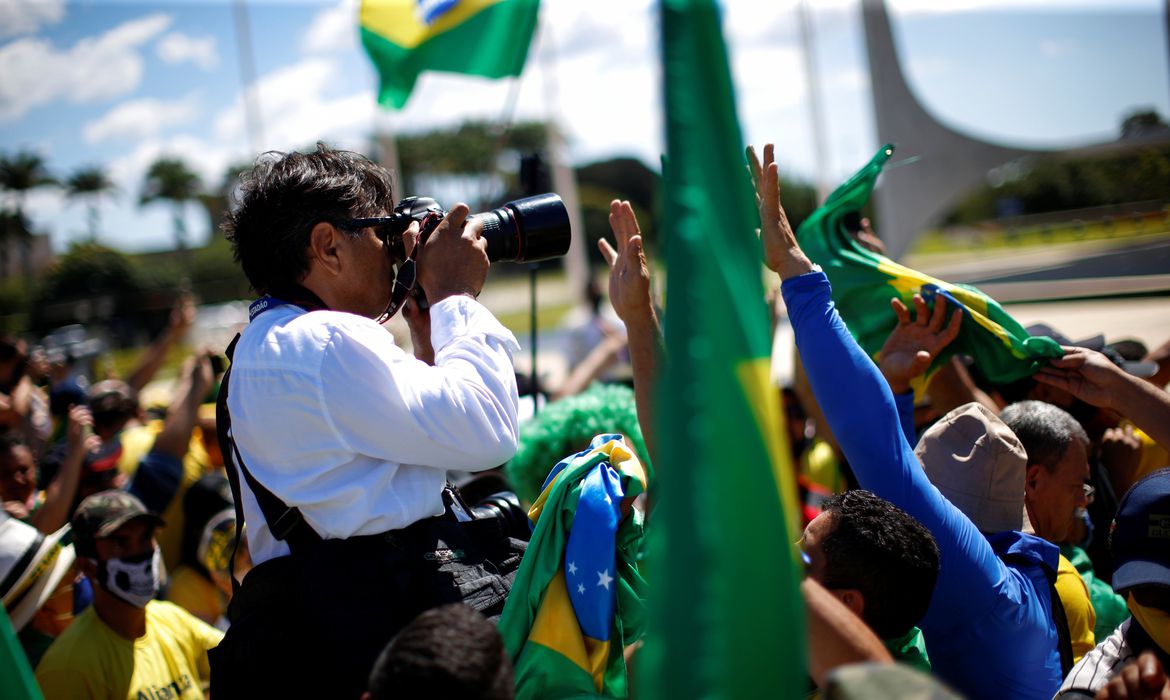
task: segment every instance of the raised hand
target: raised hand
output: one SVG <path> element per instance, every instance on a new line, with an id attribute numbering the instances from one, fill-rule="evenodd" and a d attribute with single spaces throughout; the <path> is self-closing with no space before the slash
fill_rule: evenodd
<path id="1" fill-rule="evenodd" d="M 630 203 L 626 201 L 612 200 L 609 219 L 616 243 L 616 250 L 605 238 L 599 239 L 599 250 L 610 267 L 609 284 L 609 297 L 616 314 L 627 325 L 640 319 L 652 318 L 654 313 L 650 293 L 650 276 L 639 225 Z"/>
<path id="2" fill-rule="evenodd" d="M 1041 383 L 1061 389 L 1092 405 L 1107 408 L 1115 408 L 1111 403 L 1117 387 L 1127 381 L 1127 375 L 1103 354 L 1083 348 L 1064 346 L 1065 355 L 1061 358 L 1052 360 L 1050 366 L 1040 370 L 1034 375 L 1034 379 Z"/>
<path id="3" fill-rule="evenodd" d="M 891 305 L 898 318 L 898 324 L 887 339 L 880 352 L 879 367 L 895 394 L 905 393 L 911 390 L 910 381 L 924 373 L 939 353 L 957 337 L 962 319 L 962 309 L 956 309 L 948 323 L 946 316 L 946 297 L 936 296 L 933 311 L 929 311 L 923 298 L 917 294 L 913 297 L 914 315 L 912 319 L 909 309 L 897 298 L 891 299 Z"/>
<path id="4" fill-rule="evenodd" d="M 765 144 L 762 165 L 753 146 L 746 148 L 749 168 L 756 193 L 761 224 L 760 236 L 763 247 L 764 261 L 768 268 L 778 273 L 783 280 L 812 270 L 812 264 L 800 248 L 781 203 L 778 166 L 775 161 L 773 144 Z"/>

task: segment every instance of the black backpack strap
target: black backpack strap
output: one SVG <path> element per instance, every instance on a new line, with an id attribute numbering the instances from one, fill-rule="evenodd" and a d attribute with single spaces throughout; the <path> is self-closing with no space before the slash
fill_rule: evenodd
<path id="1" fill-rule="evenodd" d="M 238 549 L 244 522 L 241 489 L 239 479 L 241 473 L 255 497 L 274 538 L 287 543 L 293 553 L 300 551 L 308 544 L 323 539 L 305 520 L 299 508 L 289 506 L 264 486 L 251 474 L 238 450 L 232 434 L 230 413 L 227 404 L 232 368 L 230 364 L 222 380 L 218 397 L 216 414 L 217 436 L 234 498 L 237 521 L 236 545 Z M 240 336 L 238 333 L 228 347 L 226 354 L 231 361 Z M 234 575 L 234 553 L 231 573 L 234 586 L 238 585 Z"/>
<path id="2" fill-rule="evenodd" d="M 1057 572 L 1043 568 L 1049 589 L 1051 613 L 1058 639 L 1058 649 L 1060 657 L 1063 676 L 1067 677 L 1074 665 L 1074 659 L 1071 642 L 1071 633 L 1066 612 L 1056 587 Z M 1024 566 L 1035 565 L 1035 562 L 1021 556 L 1009 554 L 1004 554 L 999 557 L 1005 564 L 1014 565 L 1018 568 Z"/>

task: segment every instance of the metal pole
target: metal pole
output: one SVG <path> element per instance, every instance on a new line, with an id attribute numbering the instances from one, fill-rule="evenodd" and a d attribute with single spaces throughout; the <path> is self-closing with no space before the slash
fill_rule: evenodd
<path id="1" fill-rule="evenodd" d="M 530 335 L 531 357 L 531 377 L 530 390 L 533 400 L 533 410 L 534 416 L 539 410 L 539 382 L 537 370 L 537 345 L 538 339 L 537 316 L 537 271 L 539 267 L 538 263 L 528 263 L 530 286 Z"/>
<path id="2" fill-rule="evenodd" d="M 241 78 L 243 85 L 244 112 L 249 144 L 253 156 L 259 154 L 263 147 L 263 132 L 256 85 L 256 79 L 249 18 L 245 0 L 235 0 L 234 11 Z"/>
<path id="3" fill-rule="evenodd" d="M 810 118 L 816 164 L 816 190 L 818 204 L 824 202 L 830 192 L 827 173 L 828 169 L 828 162 L 824 120 L 823 116 L 811 16 L 807 0 L 801 0 L 797 7 L 799 17 L 800 33 L 808 86 Z"/>

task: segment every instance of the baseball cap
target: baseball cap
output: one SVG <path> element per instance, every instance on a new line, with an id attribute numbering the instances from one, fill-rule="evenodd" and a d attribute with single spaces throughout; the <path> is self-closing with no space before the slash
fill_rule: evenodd
<path id="1" fill-rule="evenodd" d="M 1026 453 L 1018 438 L 1001 419 L 981 404 L 969 403 L 949 412 L 924 433 L 915 451 L 928 477 L 946 499 L 967 516 L 981 532 L 990 533 L 1022 529 L 1024 525 L 1024 498 L 1027 461 Z"/>
<path id="2" fill-rule="evenodd" d="M 1150 584 L 1170 586 L 1170 468 L 1165 468 L 1147 475 L 1132 486 L 1122 499 L 1111 527 L 1110 544 L 1116 566 L 1112 580 L 1113 588 L 1119 592 L 1136 586 Z"/>
<path id="3" fill-rule="evenodd" d="M 75 512 L 72 521 L 75 546 L 79 555 L 90 556 L 96 553 L 95 541 L 109 536 L 125 524 L 135 519 L 146 518 L 156 526 L 165 525 L 165 521 L 149 511 L 139 499 L 125 491 L 115 490 L 108 490 L 91 495 L 82 501 Z"/>
<path id="4" fill-rule="evenodd" d="M 1157 364 L 1152 362 L 1127 360 L 1118 352 L 1107 344 L 1103 334 L 1098 334 L 1079 340 L 1072 340 L 1047 324 L 1039 323 L 1026 327 L 1028 335 L 1050 337 L 1061 345 L 1080 347 L 1096 351 L 1106 355 L 1111 361 L 1130 375 L 1141 378 L 1147 378 L 1155 374 L 1159 369 Z"/>

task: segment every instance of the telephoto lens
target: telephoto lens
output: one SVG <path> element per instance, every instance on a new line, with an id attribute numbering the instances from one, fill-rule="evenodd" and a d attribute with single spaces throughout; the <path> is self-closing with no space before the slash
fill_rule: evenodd
<path id="1" fill-rule="evenodd" d="M 561 256 L 568 252 L 571 241 L 571 229 L 567 211 L 561 198 L 556 193 L 546 193 L 509 202 L 490 212 L 475 215 L 483 223 L 483 236 L 487 243 L 487 255 L 491 262 L 534 262 Z"/>

